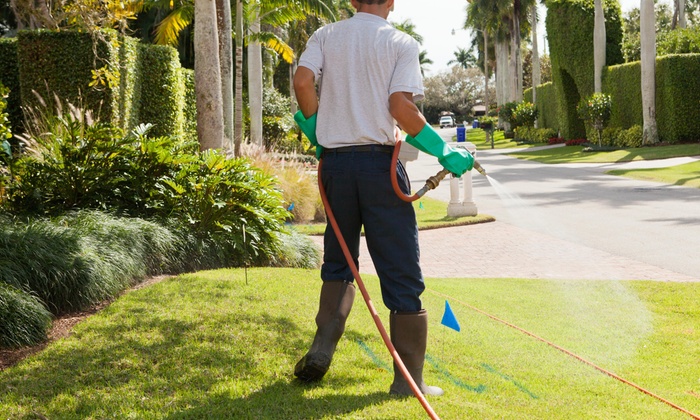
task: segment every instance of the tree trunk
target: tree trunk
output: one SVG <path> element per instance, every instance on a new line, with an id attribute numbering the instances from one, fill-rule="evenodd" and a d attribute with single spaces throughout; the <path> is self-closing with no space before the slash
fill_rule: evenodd
<path id="1" fill-rule="evenodd" d="M 537 19 L 537 3 L 532 5 L 530 17 L 531 18 L 532 38 L 532 92 L 533 104 L 537 104 L 537 87 L 541 82 L 541 74 L 539 53 L 538 46 Z M 538 127 L 537 121 L 535 121 L 535 127 Z"/>
<path id="2" fill-rule="evenodd" d="M 508 41 L 497 41 L 496 46 L 497 74 L 497 90 L 498 104 L 501 105 L 509 101 L 510 94 L 509 93 L 509 88 L 510 84 L 508 56 Z M 498 93 L 498 89 L 500 89 L 500 96 Z"/>
<path id="3" fill-rule="evenodd" d="M 678 24 L 680 28 L 686 28 L 687 24 L 686 20 L 685 5 L 685 0 L 677 0 L 678 4 Z"/>
<path id="4" fill-rule="evenodd" d="M 291 103 L 290 106 L 291 114 L 295 114 L 297 111 L 297 107 L 296 98 L 292 82 L 296 68 L 297 62 L 296 56 L 289 65 L 289 82 L 290 80 L 289 87 L 290 99 Z"/>
<path id="5" fill-rule="evenodd" d="M 235 92 L 234 115 L 235 120 L 234 125 L 234 155 L 238 158 L 241 154 L 240 150 L 243 137 L 243 133 L 242 92 L 243 92 L 242 85 L 243 48 L 243 41 L 244 37 L 243 28 L 243 9 L 242 0 L 236 0 L 236 61 L 235 65 L 236 71 L 235 76 Z"/>
<path id="6" fill-rule="evenodd" d="M 223 114 L 221 92 L 221 79 L 219 63 L 219 48 L 216 19 L 216 8 L 214 0 L 198 0 L 195 4 L 195 18 L 197 22 L 194 35 L 195 52 L 195 86 L 197 117 L 197 132 L 201 150 L 223 148 Z"/>
<path id="7" fill-rule="evenodd" d="M 511 55 L 513 75 L 514 79 L 512 97 L 514 102 L 521 102 L 523 98 L 523 74 L 522 57 L 520 49 L 521 43 L 521 39 L 520 16 L 522 5 L 520 0 L 514 0 L 512 20 L 513 22 L 513 30 L 511 36 L 512 41 L 511 50 Z"/>
<path id="8" fill-rule="evenodd" d="M 233 128 L 234 124 L 233 105 L 233 61 L 232 20 L 230 0 L 216 0 L 217 14 L 217 22 L 219 45 L 220 70 L 222 83 L 221 85 L 224 133 L 224 148 L 233 152 Z"/>
<path id="9" fill-rule="evenodd" d="M 606 45 L 605 19 L 602 4 L 602 0 L 595 0 L 594 25 L 594 92 L 599 94 L 602 90 L 602 70 L 605 65 Z"/>
<path id="10" fill-rule="evenodd" d="M 263 146 L 262 118 L 262 100 L 263 96 L 262 75 L 262 57 L 261 44 L 257 41 L 250 40 L 248 44 L 248 89 L 250 116 L 250 139 L 251 143 L 259 146 Z M 250 25 L 250 34 L 256 34 L 260 32 L 260 23 L 257 11 Z"/>
<path id="11" fill-rule="evenodd" d="M 653 144 L 658 142 L 658 135 L 657 126 L 655 118 L 655 66 L 656 50 L 655 43 L 656 39 L 655 26 L 654 0 L 641 0 L 640 11 L 641 64 L 641 87 L 643 111 L 643 137 L 642 144 Z"/>
<path id="12" fill-rule="evenodd" d="M 488 88 L 489 82 L 488 84 L 489 79 L 488 64 L 488 34 L 486 30 L 483 30 L 482 33 L 484 37 L 484 69 L 485 89 L 484 96 L 485 116 L 488 116 L 489 110 L 489 95 Z"/>

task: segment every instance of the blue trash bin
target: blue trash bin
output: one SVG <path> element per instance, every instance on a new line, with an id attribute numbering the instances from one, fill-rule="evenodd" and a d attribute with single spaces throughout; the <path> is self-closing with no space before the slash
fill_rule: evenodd
<path id="1" fill-rule="evenodd" d="M 463 126 L 459 127 L 458 125 L 457 130 L 457 142 L 465 142 L 466 140 L 466 127 Z"/>
<path id="2" fill-rule="evenodd" d="M 476 119 L 474 119 L 472 124 L 472 128 L 479 128 L 479 121 Z"/>

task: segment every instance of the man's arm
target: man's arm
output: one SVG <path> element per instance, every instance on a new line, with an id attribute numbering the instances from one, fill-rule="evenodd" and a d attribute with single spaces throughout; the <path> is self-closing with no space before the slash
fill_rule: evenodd
<path id="1" fill-rule="evenodd" d="M 299 107 L 305 118 L 308 118 L 317 112 L 318 108 L 318 99 L 315 87 L 315 76 L 312 70 L 302 66 L 301 66 L 296 69 L 293 82 L 295 93 Z"/>
<path id="2" fill-rule="evenodd" d="M 422 130 L 426 123 L 426 120 L 415 104 L 412 99 L 412 94 L 407 92 L 397 92 L 390 95 L 389 102 L 390 112 L 393 117 L 401 128 L 409 135 L 414 137 Z"/>
<path id="3" fill-rule="evenodd" d="M 407 143 L 428 154 L 437 157 L 440 164 L 454 174 L 460 176 L 465 172 L 472 169 L 474 162 L 473 156 L 465 150 L 460 148 L 453 148 L 446 144 L 440 136 L 426 121 L 424 117 L 412 100 L 412 94 L 405 92 L 396 92 L 389 97 L 390 112 L 399 125 L 408 135 L 406 139 Z"/>

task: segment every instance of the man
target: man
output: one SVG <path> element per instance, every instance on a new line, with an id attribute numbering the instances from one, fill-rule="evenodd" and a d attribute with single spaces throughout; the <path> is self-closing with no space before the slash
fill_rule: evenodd
<path id="1" fill-rule="evenodd" d="M 320 175 L 331 208 L 356 265 L 358 261 L 361 229 L 364 225 L 367 245 L 380 280 L 383 301 L 390 311 L 390 331 L 392 343 L 415 381 L 425 395 L 442 395 L 441 388 L 426 385 L 422 377 L 427 337 L 427 313 L 422 307 L 420 297 L 425 288 L 419 264 L 418 233 L 413 206 L 397 197 L 391 186 L 390 168 L 397 123 L 408 134 L 406 142 L 436 157 L 444 167 L 459 176 L 473 167 L 473 158 L 466 150 L 450 148 L 429 125 L 413 102 L 424 97 L 419 61 L 419 45 L 414 39 L 392 27 L 386 20 L 395 0 L 351 0 L 356 13 L 352 18 L 325 26 L 312 35 L 300 60 L 294 79 L 294 86 L 300 110 L 294 118 L 312 143 L 316 146 L 323 163 Z M 321 271 L 322 284 L 319 309 L 316 319 L 317 331 L 310 349 L 295 367 L 295 376 L 304 381 L 319 381 L 327 371 L 351 309 L 355 294 L 354 279 L 332 228 L 327 224 L 324 239 L 324 259 Z M 394 365 L 394 380 L 390 388 L 391 394 L 412 395 L 411 387 Z M 399 162 L 397 172 L 403 193 L 409 194 L 410 184 L 403 167 Z"/>

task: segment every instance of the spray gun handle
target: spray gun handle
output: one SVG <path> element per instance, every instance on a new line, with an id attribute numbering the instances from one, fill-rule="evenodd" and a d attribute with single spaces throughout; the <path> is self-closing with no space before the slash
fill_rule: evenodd
<path id="1" fill-rule="evenodd" d="M 419 198 L 426 194 L 429 190 L 437 188 L 439 184 L 447 175 L 451 173 L 448 169 L 444 169 L 432 176 L 427 179 L 425 184 L 416 194 Z"/>

